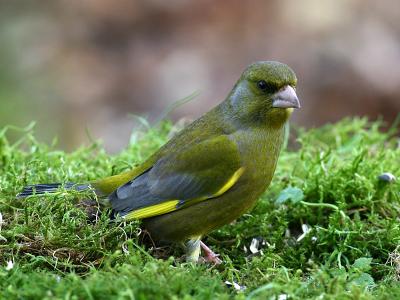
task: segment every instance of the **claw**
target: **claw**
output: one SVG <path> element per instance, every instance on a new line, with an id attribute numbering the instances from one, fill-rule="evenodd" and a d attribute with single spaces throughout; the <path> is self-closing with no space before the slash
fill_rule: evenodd
<path id="1" fill-rule="evenodd" d="M 200 246 L 203 250 L 205 255 L 204 256 L 204 260 L 207 262 L 212 263 L 216 265 L 222 264 L 222 260 L 218 258 L 219 254 L 214 253 L 208 246 L 201 241 L 200 242 Z"/>

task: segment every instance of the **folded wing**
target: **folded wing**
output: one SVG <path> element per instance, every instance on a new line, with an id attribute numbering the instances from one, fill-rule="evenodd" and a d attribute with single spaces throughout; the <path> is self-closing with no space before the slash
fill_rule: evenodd
<path id="1" fill-rule="evenodd" d="M 245 170 L 241 165 L 240 156 L 235 142 L 226 134 L 179 149 L 161 158 L 148 170 L 114 191 L 109 197 L 114 211 L 127 219 L 142 219 L 171 212 L 204 200 L 217 197 L 228 191 L 237 181 Z"/>

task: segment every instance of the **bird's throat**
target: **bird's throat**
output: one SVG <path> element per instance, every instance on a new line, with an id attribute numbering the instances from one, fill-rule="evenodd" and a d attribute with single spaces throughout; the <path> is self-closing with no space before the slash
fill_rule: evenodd
<path id="1" fill-rule="evenodd" d="M 274 108 L 270 110 L 269 110 L 267 114 L 267 119 L 266 117 L 268 127 L 277 128 L 284 127 L 282 126 L 286 123 L 293 112 L 294 108 Z"/>

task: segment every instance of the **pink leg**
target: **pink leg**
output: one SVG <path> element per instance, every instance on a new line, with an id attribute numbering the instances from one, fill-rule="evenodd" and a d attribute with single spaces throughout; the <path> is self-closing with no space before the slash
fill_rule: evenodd
<path id="1" fill-rule="evenodd" d="M 213 263 L 216 265 L 218 265 L 222 263 L 222 262 L 223 261 L 218 258 L 219 254 L 215 254 L 210 248 L 201 241 L 200 240 L 200 245 L 203 250 L 205 255 L 204 256 L 205 261 L 210 262 L 208 263 Z"/>

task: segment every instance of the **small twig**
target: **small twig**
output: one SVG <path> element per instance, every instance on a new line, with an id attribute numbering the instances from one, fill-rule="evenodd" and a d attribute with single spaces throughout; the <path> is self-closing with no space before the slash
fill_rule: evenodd
<path id="1" fill-rule="evenodd" d="M 304 201 L 300 201 L 301 204 L 312 207 L 323 207 L 330 208 L 334 210 L 339 212 L 344 220 L 346 218 L 346 214 L 335 205 L 328 203 L 313 203 Z"/>

